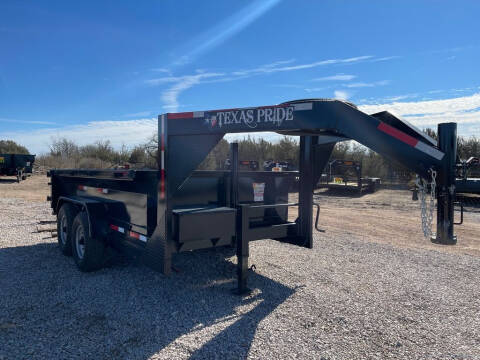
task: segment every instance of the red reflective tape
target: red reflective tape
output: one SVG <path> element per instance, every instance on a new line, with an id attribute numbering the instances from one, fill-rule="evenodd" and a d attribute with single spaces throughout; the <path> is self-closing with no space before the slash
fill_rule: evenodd
<path id="1" fill-rule="evenodd" d="M 88 188 L 87 187 L 83 185 L 78 185 L 78 189 L 84 191 Z"/>
<path id="2" fill-rule="evenodd" d="M 115 231 L 119 231 L 119 227 L 115 225 L 111 224 L 110 227 L 111 229 Z"/>
<path id="3" fill-rule="evenodd" d="M 379 130 L 405 143 L 413 147 L 417 146 L 418 140 L 403 132 L 381 121 L 377 128 Z"/>
<path id="4" fill-rule="evenodd" d="M 165 170 L 163 169 L 161 169 L 161 174 L 160 195 L 161 199 L 164 199 L 165 197 Z"/>
<path id="5" fill-rule="evenodd" d="M 130 231 L 129 234 L 129 236 L 137 239 L 140 239 L 140 234 L 136 233 L 132 231 Z"/>
<path id="6" fill-rule="evenodd" d="M 182 113 L 168 113 L 167 116 L 168 119 L 172 119 L 189 118 L 193 118 L 194 115 L 193 112 L 184 112 Z"/>

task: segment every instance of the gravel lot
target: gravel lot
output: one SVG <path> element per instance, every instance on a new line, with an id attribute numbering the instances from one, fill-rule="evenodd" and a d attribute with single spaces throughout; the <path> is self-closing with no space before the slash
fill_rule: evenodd
<path id="1" fill-rule="evenodd" d="M 347 229 L 342 235 L 330 224 L 326 224 L 326 233 L 318 234 L 314 249 L 310 250 L 266 240 L 251 244 L 251 262 L 258 270 L 250 276 L 251 296 L 242 299 L 229 293 L 236 283 L 233 250 L 211 250 L 177 255 L 173 262 L 180 271 L 167 278 L 141 265 L 117 257 L 111 266 L 95 273 L 85 274 L 76 270 L 72 258 L 61 255 L 55 240 L 42 233 L 35 233 L 38 221 L 52 219 L 47 203 L 24 199 L 2 198 L 0 205 L 0 359 L 186 359 L 301 358 L 310 359 L 480 359 L 480 257 L 473 254 L 453 253 L 424 248 L 395 246 L 390 243 L 366 241 L 365 235 Z M 411 210 L 391 209 L 403 216 Z M 478 216 L 469 220 L 478 223 Z"/>

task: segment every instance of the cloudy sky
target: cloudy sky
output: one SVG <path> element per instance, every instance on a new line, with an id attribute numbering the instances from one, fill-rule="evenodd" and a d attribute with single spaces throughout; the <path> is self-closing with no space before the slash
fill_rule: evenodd
<path id="1" fill-rule="evenodd" d="M 480 136 L 480 47 L 478 18 L 480 2 L 468 0 L 447 1 L 407 0 L 391 1 L 359 0 L 311 1 L 307 0 L 199 1 L 166 0 L 162 1 L 45 1 L 41 2 L 2 0 L 0 4 L 0 139 L 14 139 L 36 153 L 45 152 L 52 137 L 64 136 L 83 144 L 108 139 L 117 147 L 123 143 L 130 146 L 143 141 L 156 131 L 156 115 L 168 112 L 276 104 L 288 100 L 317 97 L 347 99 L 368 113 L 388 110 L 422 128 L 435 127 L 438 122 L 458 121 L 460 134 Z"/>

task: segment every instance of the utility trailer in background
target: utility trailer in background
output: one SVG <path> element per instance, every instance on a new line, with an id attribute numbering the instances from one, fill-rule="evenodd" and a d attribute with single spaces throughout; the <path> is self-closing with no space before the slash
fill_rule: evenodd
<path id="1" fill-rule="evenodd" d="M 336 190 L 345 190 L 355 192 L 359 194 L 362 194 L 367 192 L 372 193 L 378 190 L 381 184 L 380 178 L 376 178 L 362 177 L 362 163 L 350 160 L 346 160 L 332 159 L 327 165 L 325 169 L 328 172 L 322 175 L 317 185 L 317 188 L 326 188 Z"/>
<path id="2" fill-rule="evenodd" d="M 241 171 L 258 171 L 259 169 L 259 165 L 258 161 L 254 160 L 240 160 L 238 164 L 240 172 Z M 231 159 L 227 158 L 224 164 L 223 170 L 231 170 Z"/>
<path id="3" fill-rule="evenodd" d="M 399 162 L 430 181 L 435 170 L 438 205 L 437 214 L 437 231 L 432 240 L 444 244 L 453 244 L 457 241 L 453 233 L 453 206 L 455 190 L 456 123 L 439 124 L 439 144 L 405 122 L 387 113 L 365 114 L 349 103 L 336 100 L 310 99 L 287 102 L 279 105 L 235 109 L 163 114 L 159 116 L 159 171 L 135 170 L 53 170 L 47 175 L 51 177 L 51 206 L 57 218 L 59 244 L 64 254 L 73 254 L 78 267 L 86 272 L 102 267 L 106 245 L 139 253 L 147 265 L 165 274 L 171 273 L 172 253 L 235 244 L 237 251 L 238 293 L 247 292 L 249 241 L 271 239 L 309 248 L 313 246 L 313 192 L 336 142 L 353 139 L 381 154 Z M 228 133 L 257 132 L 272 131 L 285 135 L 298 136 L 300 140 L 299 170 L 294 172 L 239 171 L 238 144 L 232 144 L 230 157 L 232 166 L 229 171 L 195 171 L 198 166 L 218 142 Z M 289 203 L 288 193 L 291 183 L 298 179 L 298 202 Z M 297 207 L 298 211 L 289 214 L 290 207 Z"/>
<path id="4" fill-rule="evenodd" d="M 17 176 L 17 182 L 24 180 L 32 173 L 33 165 L 35 159 L 35 155 L 25 154 L 0 154 L 0 176 Z"/>

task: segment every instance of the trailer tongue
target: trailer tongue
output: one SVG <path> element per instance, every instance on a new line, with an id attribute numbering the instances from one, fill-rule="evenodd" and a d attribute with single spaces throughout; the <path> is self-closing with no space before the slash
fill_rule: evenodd
<path id="1" fill-rule="evenodd" d="M 313 246 L 312 228 L 313 208 L 313 190 L 337 142 L 353 139 L 381 154 L 401 163 L 428 181 L 432 181 L 431 174 L 435 171 L 438 204 L 437 217 L 437 232 L 432 240 L 444 244 L 453 244 L 457 241 L 453 233 L 453 205 L 455 193 L 456 123 L 439 124 L 439 144 L 407 123 L 386 112 L 370 115 L 361 112 L 354 105 L 336 100 L 311 99 L 287 102 L 279 105 L 249 108 L 162 114 L 159 118 L 159 171 L 108 171 L 52 170 L 52 205 L 54 212 L 62 216 L 65 236 L 59 240 L 61 248 L 77 257 L 90 255 L 76 250 L 76 244 L 104 244 L 93 248 L 101 249 L 106 244 L 123 248 L 127 246 L 141 251 L 147 264 L 165 274 L 171 272 L 171 253 L 232 244 L 236 244 L 238 261 L 238 292 L 243 294 L 247 289 L 249 241 L 264 239 L 273 239 L 309 248 Z M 230 171 L 194 171 L 218 142 L 228 133 L 269 131 L 300 137 L 300 160 L 298 172 L 239 172 L 237 146 L 232 143 L 230 159 L 232 165 Z M 299 201 L 293 204 L 288 202 L 289 185 L 299 176 Z M 90 261 L 81 270 L 92 270 L 102 265 L 100 261 Z M 298 215 L 294 221 L 289 221 L 289 209 L 298 205 Z M 73 212 L 84 214 L 83 219 L 73 219 Z M 78 236 L 78 229 L 85 226 L 85 237 Z M 69 207 L 68 211 L 60 211 L 62 207 Z"/>

